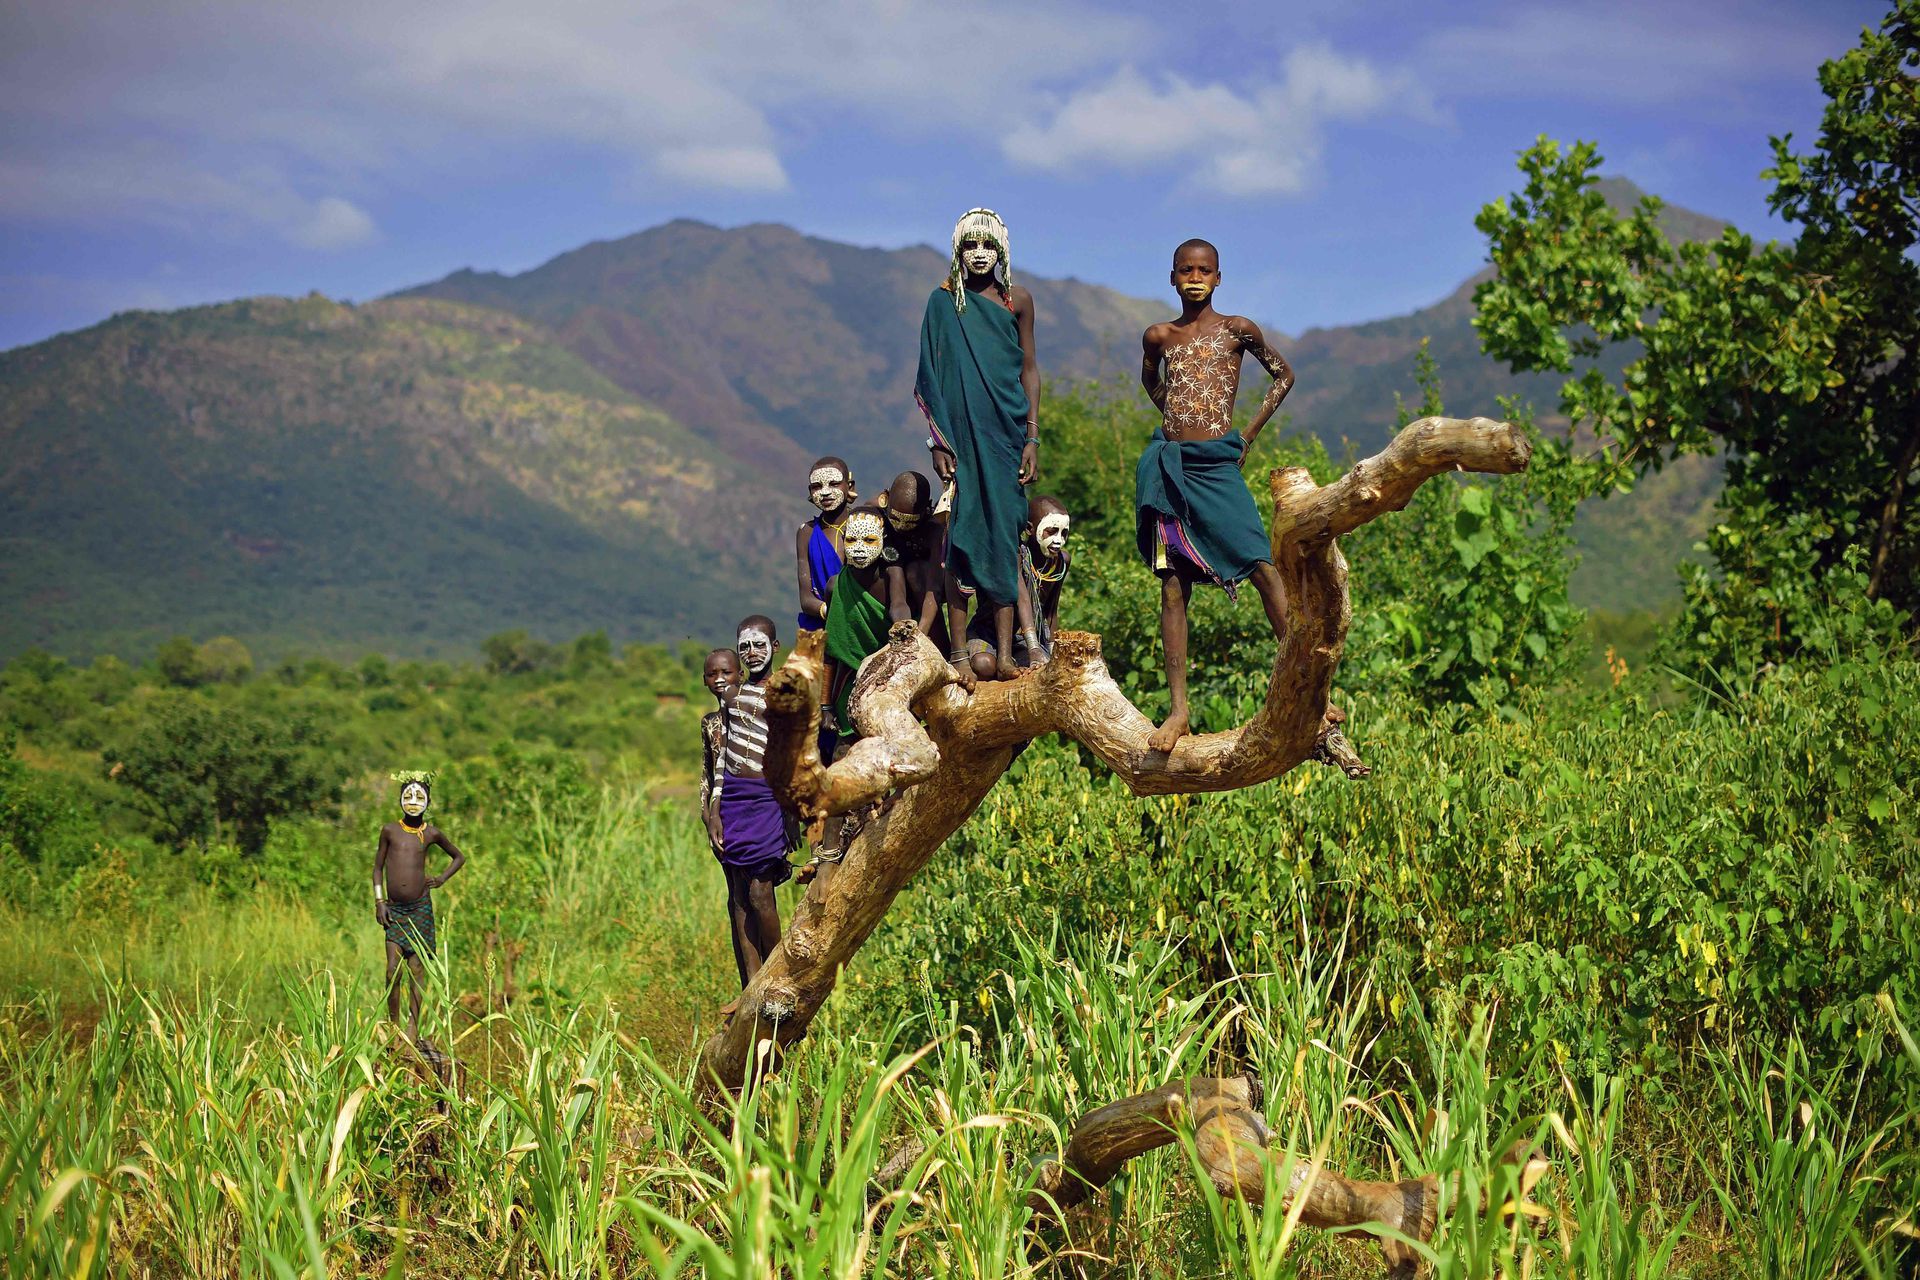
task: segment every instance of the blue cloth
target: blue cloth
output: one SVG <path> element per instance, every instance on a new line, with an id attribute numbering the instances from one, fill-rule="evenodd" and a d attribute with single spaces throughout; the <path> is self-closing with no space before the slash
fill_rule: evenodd
<path id="1" fill-rule="evenodd" d="M 810 534 L 807 548 L 810 585 L 813 595 L 824 604 L 827 600 L 830 584 L 840 571 L 842 562 L 831 536 L 823 526 L 823 517 L 817 516 L 810 521 Z M 804 631 L 820 630 L 824 624 L 821 619 L 803 612 L 798 615 L 798 627 Z"/>
<path id="2" fill-rule="evenodd" d="M 955 455 L 956 465 L 946 564 L 963 585 L 977 589 L 999 604 L 1013 604 L 1017 588 L 1016 550 L 1028 508 L 1019 476 L 1029 404 L 1020 378 L 1024 361 L 1015 315 L 997 299 L 974 294 L 964 312 L 956 313 L 953 294 L 937 287 L 928 298 L 921 330 L 920 359 L 915 394 L 937 438 Z"/>
<path id="3" fill-rule="evenodd" d="M 1177 553 L 1190 562 L 1205 579 L 1230 590 L 1248 577 L 1258 564 L 1271 561 L 1270 540 L 1239 466 L 1246 447 L 1238 430 L 1207 440 L 1172 441 L 1157 429 L 1139 461 L 1136 476 L 1137 546 L 1150 567 L 1157 567 L 1158 553 L 1163 545 L 1169 557 Z"/>
<path id="4" fill-rule="evenodd" d="M 790 847 L 785 816 L 765 776 L 745 776 L 727 772 L 723 779 L 719 811 L 722 839 L 720 860 L 724 866 L 744 869 L 754 878 L 782 884 L 791 874 L 792 868 L 786 857 Z"/>

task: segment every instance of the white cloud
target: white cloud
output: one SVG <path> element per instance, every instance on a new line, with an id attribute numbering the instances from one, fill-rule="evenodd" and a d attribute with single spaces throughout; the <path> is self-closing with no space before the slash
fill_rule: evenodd
<path id="1" fill-rule="evenodd" d="M 1145 25 L 1075 3 L 1040 8 L 1012 0 L 989 0 L 961 17 L 936 0 L 740 0 L 720 5 L 661 0 L 409 0 L 335 0 L 313 7 L 225 0 L 16 0 L 0 11 L 0 166 L 31 173 L 43 193 L 0 201 L 0 211 L 185 223 L 204 211 L 252 222 L 301 247 L 347 249 L 377 235 L 364 195 L 386 181 L 500 164 L 513 150 L 567 148 L 604 155 L 615 171 L 639 174 L 652 186 L 767 192 L 789 185 L 782 148 L 824 123 L 852 119 L 906 136 L 947 134 L 980 119 L 1008 118 L 1050 84 L 1106 66 L 1145 47 Z M 961 37 L 970 28 L 992 32 L 992 57 L 968 58 Z M 146 154 L 137 181 L 115 183 L 109 175 L 131 151 Z"/>
<path id="2" fill-rule="evenodd" d="M 237 164 L 222 172 L 200 167 L 169 146 L 116 144 L 62 155 L 0 161 L 0 218 L 96 225 L 132 218 L 186 232 L 203 231 L 229 235 L 236 229 L 264 229 L 291 245 L 318 250 L 349 249 L 377 238 L 378 230 L 371 216 L 354 203 L 335 195 L 309 197 L 294 189 L 283 174 L 271 166 Z"/>
<path id="3" fill-rule="evenodd" d="M 1382 72 L 1364 60 L 1347 57 L 1320 43 L 1296 47 L 1285 56 L 1277 83 L 1241 92 L 1219 83 L 1195 83 L 1172 74 L 1153 81 L 1128 65 L 1107 80 L 1068 96 L 1042 121 L 1016 127 L 1003 144 L 1007 158 L 1025 168 L 1056 171 L 1163 168 L 1187 184 L 1231 196 L 1290 195 L 1305 191 L 1317 176 L 1327 122 L 1397 114 L 1433 121 L 1434 103 L 1419 82 L 1404 74 Z"/>

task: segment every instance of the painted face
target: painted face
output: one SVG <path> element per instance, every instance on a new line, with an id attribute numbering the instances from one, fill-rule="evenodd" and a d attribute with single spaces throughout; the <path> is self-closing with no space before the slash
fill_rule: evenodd
<path id="1" fill-rule="evenodd" d="M 1042 517 L 1035 531 L 1035 542 L 1045 554 L 1051 557 L 1058 556 L 1065 547 L 1070 529 L 1070 516 L 1063 512 L 1051 512 Z"/>
<path id="2" fill-rule="evenodd" d="M 808 477 L 809 501 L 824 513 L 831 513 L 841 508 L 846 502 L 848 483 L 845 475 L 838 467 L 827 466 L 814 469 Z"/>
<path id="3" fill-rule="evenodd" d="M 748 673 L 756 676 L 765 671 L 771 662 L 774 650 L 774 639 L 764 631 L 757 628 L 749 628 L 740 630 L 737 637 L 736 649 Z"/>
<path id="4" fill-rule="evenodd" d="M 724 701 L 741 684 L 742 672 L 738 661 L 730 662 L 719 655 L 709 657 L 704 667 L 703 682 L 708 691 L 718 700 Z"/>
<path id="5" fill-rule="evenodd" d="M 887 522 L 891 528 L 900 533 L 910 533 L 922 523 L 925 517 L 918 514 L 906 512 L 899 512 L 889 509 L 886 516 Z"/>
<path id="6" fill-rule="evenodd" d="M 429 793 L 426 787 L 415 780 L 406 784 L 401 791 L 400 806 L 406 817 L 418 819 L 425 813 L 429 804 Z"/>
<path id="7" fill-rule="evenodd" d="M 993 271 L 999 260 L 999 251 L 991 242 L 970 239 L 962 243 L 960 254 L 962 264 L 969 275 L 975 276 L 988 274 Z"/>
<path id="8" fill-rule="evenodd" d="M 1171 281 L 1183 299 L 1190 302 L 1205 303 L 1220 284 L 1220 274 L 1217 260 L 1211 253 L 1197 249 L 1183 252 L 1176 261 L 1171 273 Z"/>
<path id="9" fill-rule="evenodd" d="M 884 527 L 881 519 L 869 512 L 861 512 L 849 517 L 843 532 L 843 555 L 847 562 L 861 569 L 868 568 L 881 559 L 884 552 Z"/>

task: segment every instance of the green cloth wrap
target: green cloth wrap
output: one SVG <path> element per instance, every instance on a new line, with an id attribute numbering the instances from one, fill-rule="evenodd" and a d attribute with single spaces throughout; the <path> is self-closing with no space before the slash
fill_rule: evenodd
<path id="1" fill-rule="evenodd" d="M 922 325 L 916 396 L 937 438 L 955 455 L 956 465 L 947 564 L 959 580 L 1001 606 L 1015 603 L 1017 592 L 1016 552 L 1028 505 L 1018 477 L 1030 404 L 1020 378 L 1024 359 L 1014 314 L 996 299 L 974 296 L 964 312 L 956 313 L 952 293 L 937 287 L 928 299 Z"/>
<path id="2" fill-rule="evenodd" d="M 828 658 L 854 673 L 866 658 L 886 645 L 891 624 L 888 607 L 857 581 L 852 566 L 847 566 L 836 576 L 825 622 Z M 842 737 L 859 736 L 850 718 L 849 705 L 854 682 L 850 677 L 844 684 L 833 706 Z"/>
<path id="3" fill-rule="evenodd" d="M 433 954 L 437 944 L 434 910 L 429 892 L 418 899 L 408 902 L 388 900 L 388 923 L 385 929 L 385 940 L 397 947 L 404 956 L 413 957 Z"/>
<path id="4" fill-rule="evenodd" d="M 1206 440 L 1173 441 L 1156 429 L 1139 463 L 1136 475 L 1137 543 L 1149 566 L 1154 566 L 1159 518 L 1175 521 L 1198 559 L 1197 566 L 1214 584 L 1229 588 L 1246 579 L 1258 564 L 1271 561 L 1270 541 L 1239 465 L 1246 447 L 1238 430 Z M 1186 554 L 1189 549 L 1173 546 L 1168 552 Z"/>

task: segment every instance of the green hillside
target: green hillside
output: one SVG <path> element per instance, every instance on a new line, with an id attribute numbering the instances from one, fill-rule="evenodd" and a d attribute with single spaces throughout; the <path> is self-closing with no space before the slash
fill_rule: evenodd
<path id="1" fill-rule="evenodd" d="M 551 327 L 563 343 L 619 384 L 782 474 L 792 474 L 822 452 L 844 455 L 862 478 L 889 476 L 905 467 L 925 467 L 924 422 L 912 398 L 919 324 L 929 291 L 945 276 L 944 256 L 924 246 L 884 251 L 823 240 L 773 223 L 725 229 L 690 220 L 678 220 L 622 239 L 589 244 L 517 276 L 465 270 L 405 293 L 501 308 Z M 1085 377 L 1134 369 L 1139 333 L 1167 307 L 1073 280 L 1049 280 L 1018 273 L 1035 298 L 1043 369 L 1048 377 Z"/>
<path id="2" fill-rule="evenodd" d="M 484 635 L 515 627 L 554 636 L 602 627 L 619 636 L 671 639 L 731 623 L 743 599 L 766 600 L 779 579 L 758 529 L 779 499 L 749 467 L 614 385 L 535 327 L 499 313 L 422 300 L 349 307 L 316 296 L 297 301 L 265 298 L 172 313 L 127 315 L 90 330 L 0 355 L 0 547 L 0 593 L 17 605 L 0 613 L 0 653 L 38 644 L 64 652 L 141 651 L 171 632 L 234 634 L 259 649 L 468 654 Z"/>

